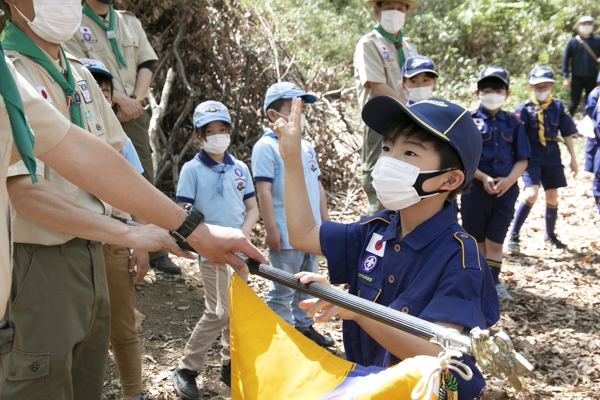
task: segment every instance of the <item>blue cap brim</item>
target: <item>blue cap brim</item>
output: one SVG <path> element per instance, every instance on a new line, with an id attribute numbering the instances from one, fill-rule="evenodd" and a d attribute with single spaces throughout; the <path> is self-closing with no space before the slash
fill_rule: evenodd
<path id="1" fill-rule="evenodd" d="M 557 80 L 545 77 L 541 77 L 539 78 L 533 78 L 529 79 L 528 83 L 532 85 L 535 85 L 540 83 L 549 82 L 555 83 L 556 81 Z"/>
<path id="2" fill-rule="evenodd" d="M 195 123 L 195 128 L 198 129 L 212 122 L 219 121 L 223 122 L 231 126 L 232 122 L 219 115 L 215 115 L 207 117 L 203 118 Z"/>
<path id="3" fill-rule="evenodd" d="M 98 73 L 106 76 L 110 78 L 111 79 L 113 79 L 113 75 L 108 71 L 104 69 L 95 67 L 94 66 L 90 66 L 86 68 L 93 73 Z"/>
<path id="4" fill-rule="evenodd" d="M 421 73 L 428 72 L 433 74 L 437 77 L 439 77 L 439 75 L 435 70 L 429 69 L 417 69 L 410 74 L 406 74 L 406 72 L 403 77 L 406 78 L 411 78 Z"/>
<path id="5" fill-rule="evenodd" d="M 301 91 L 288 90 L 282 97 L 278 98 L 281 99 L 286 100 L 290 100 L 296 97 L 303 98 L 306 104 L 316 103 L 317 99 L 314 95 Z"/>

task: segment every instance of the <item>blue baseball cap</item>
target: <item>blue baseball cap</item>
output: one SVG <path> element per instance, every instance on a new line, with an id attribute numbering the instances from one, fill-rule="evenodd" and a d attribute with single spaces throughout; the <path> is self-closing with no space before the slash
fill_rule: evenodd
<path id="1" fill-rule="evenodd" d="M 372 98 L 366 103 L 362 111 L 362 117 L 367 126 L 382 135 L 393 120 L 401 114 L 405 114 L 426 131 L 446 142 L 457 151 L 464 167 L 465 179 L 463 187 L 467 186 L 473 178 L 478 166 L 482 149 L 482 140 L 481 135 L 469 111 L 460 106 L 445 100 L 434 98 L 421 101 L 410 106 L 406 106 L 394 98 L 386 95 L 380 95 Z"/>
<path id="2" fill-rule="evenodd" d="M 101 61 L 93 59 L 87 58 L 82 58 L 79 60 L 90 72 L 95 73 L 99 73 L 104 75 L 111 79 L 113 79 L 113 75 L 107 70 L 105 66 Z"/>
<path id="3" fill-rule="evenodd" d="M 546 66 L 535 66 L 529 76 L 529 84 L 533 85 L 545 82 L 555 82 L 555 78 L 554 71 L 550 67 Z"/>
<path id="4" fill-rule="evenodd" d="M 499 79 L 505 83 L 508 88 L 509 86 L 509 79 L 508 72 L 503 68 L 499 66 L 490 66 L 485 68 L 481 73 L 479 78 L 478 83 L 485 79 L 490 78 L 495 78 Z"/>
<path id="5" fill-rule="evenodd" d="M 193 116 L 193 123 L 195 128 L 198 129 L 212 122 L 221 121 L 231 125 L 232 123 L 228 109 L 222 103 L 215 101 L 207 101 L 198 105 L 195 110 Z"/>
<path id="6" fill-rule="evenodd" d="M 421 55 L 417 55 L 408 58 L 402 67 L 402 79 L 407 78 L 411 78 L 416 75 L 420 73 L 427 72 L 433 73 L 437 77 L 439 76 L 435 69 L 435 65 L 433 61 L 429 58 Z"/>
<path id="7" fill-rule="evenodd" d="M 296 97 L 303 98 L 306 104 L 310 104 L 316 102 L 317 98 L 313 95 L 302 90 L 295 84 L 288 82 L 278 82 L 269 87 L 266 93 L 264 103 L 264 109 L 265 113 L 270 105 L 274 102 L 280 99 L 286 100 L 290 100 Z"/>

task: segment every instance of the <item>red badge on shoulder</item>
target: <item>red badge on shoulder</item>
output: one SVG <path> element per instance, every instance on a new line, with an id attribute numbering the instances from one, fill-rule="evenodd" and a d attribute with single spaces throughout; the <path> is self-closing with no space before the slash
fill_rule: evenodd
<path id="1" fill-rule="evenodd" d="M 382 241 L 382 235 L 375 233 L 373 233 L 369 243 L 366 249 L 367 251 L 380 257 L 383 257 L 386 243 Z"/>

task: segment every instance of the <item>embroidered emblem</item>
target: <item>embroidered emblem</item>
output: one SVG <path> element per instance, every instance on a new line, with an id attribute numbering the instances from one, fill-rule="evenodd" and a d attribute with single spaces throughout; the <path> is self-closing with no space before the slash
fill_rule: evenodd
<path id="1" fill-rule="evenodd" d="M 428 59 L 424 58 L 414 58 L 411 64 L 411 68 L 416 68 L 423 64 L 431 62 Z"/>
<path id="2" fill-rule="evenodd" d="M 242 177 L 243 175 L 242 171 L 240 170 L 242 169 L 237 168 L 234 170 L 235 174 L 239 177 Z"/>
<path id="3" fill-rule="evenodd" d="M 207 113 L 215 113 L 219 111 L 220 111 L 217 107 L 213 106 L 212 107 L 208 107 L 205 111 Z"/>
<path id="4" fill-rule="evenodd" d="M 504 70 L 502 68 L 496 67 L 488 67 L 485 72 L 485 76 L 488 76 L 494 73 L 497 73 L 504 74 Z"/>
<path id="5" fill-rule="evenodd" d="M 386 46 L 382 46 L 382 51 L 384 58 L 384 59 L 388 60 L 389 58 L 389 52 Z"/>
<path id="6" fill-rule="evenodd" d="M 77 82 L 77 83 L 82 94 L 84 99 L 85 103 L 91 103 L 92 101 L 88 87 L 87 81 L 85 80 L 81 80 Z"/>
<path id="7" fill-rule="evenodd" d="M 307 156 L 308 154 L 309 159 L 313 159 L 314 157 L 313 153 L 311 151 L 307 151 Z"/>
<path id="8" fill-rule="evenodd" d="M 313 164 L 311 164 L 311 169 L 313 172 L 317 169 L 315 165 Z"/>
<path id="9" fill-rule="evenodd" d="M 237 185 L 237 189 L 240 191 L 244 190 L 245 188 L 245 186 L 243 182 L 239 182 Z"/>
<path id="10" fill-rule="evenodd" d="M 482 131 L 484 127 L 485 123 L 483 119 L 481 118 L 474 118 L 473 121 L 476 125 L 480 131 Z"/>
<path id="11" fill-rule="evenodd" d="M 378 263 L 378 259 L 375 255 L 371 255 L 366 257 L 362 264 L 361 268 L 363 272 L 368 273 L 372 272 L 374 270 Z"/>
<path id="12" fill-rule="evenodd" d="M 92 40 L 92 33 L 89 27 L 82 26 L 81 25 L 79 29 L 83 36 L 84 41 L 89 42 L 93 41 Z"/>
<path id="13" fill-rule="evenodd" d="M 50 103 L 54 102 L 53 101 L 50 96 L 46 87 L 42 86 L 37 86 L 36 88 L 37 90 L 44 99 Z"/>
<path id="14" fill-rule="evenodd" d="M 440 101 L 428 99 L 427 100 L 423 100 L 418 103 L 426 103 L 442 107 L 447 107 L 449 106 L 445 103 Z"/>
<path id="15" fill-rule="evenodd" d="M 77 91 L 73 92 L 73 102 L 78 105 L 82 104 L 81 103 L 81 97 Z"/>
<path id="16" fill-rule="evenodd" d="M 39 372 L 37 371 L 41 368 L 40 366 L 37 362 L 35 362 L 29 366 L 29 369 L 34 373 Z"/>

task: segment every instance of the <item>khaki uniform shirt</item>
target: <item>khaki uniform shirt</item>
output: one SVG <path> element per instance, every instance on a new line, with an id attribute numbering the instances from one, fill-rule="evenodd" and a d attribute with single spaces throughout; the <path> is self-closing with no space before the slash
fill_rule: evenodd
<path id="1" fill-rule="evenodd" d="M 10 123 L 3 98 L 0 95 L 0 163 L 0 179 L 2 187 L 0 191 L 0 252 L 0 309 L 4 309 L 9 297 L 11 282 L 11 255 L 12 245 L 11 241 L 9 201 L 6 186 L 7 170 L 10 164 L 17 162 L 20 158 L 14 145 Z M 54 147 L 65 137 L 70 126 L 69 121 L 61 116 L 52 106 L 47 103 L 25 79 L 16 72 L 9 59 L 7 58 L 7 64 L 19 89 L 27 118 L 31 127 L 35 134 L 35 144 L 34 151 L 35 155 L 43 154 Z"/>
<path id="2" fill-rule="evenodd" d="M 354 57 L 355 83 L 357 90 L 359 108 L 362 109 L 371 96 L 371 89 L 365 86 L 366 82 L 384 83 L 394 89 L 405 103 L 408 99 L 408 94 L 400 87 L 401 75 L 401 68 L 398 58 L 398 52 L 393 42 L 383 36 L 374 29 L 361 38 L 355 49 Z M 406 57 L 407 58 L 418 54 L 415 46 L 408 38 L 404 38 L 403 43 L 403 50 Z"/>
<path id="3" fill-rule="evenodd" d="M 114 89 L 131 97 L 134 91 L 139 65 L 145 62 L 159 59 L 149 42 L 140 22 L 132 12 L 115 10 L 116 19 L 114 29 L 121 53 L 128 67 L 119 68 L 116 58 L 113 52 L 111 43 L 107 36 L 106 31 L 96 24 L 91 18 L 84 14 L 79 29 L 71 39 L 63 44 L 64 49 L 79 58 L 89 58 L 98 60 L 104 63 L 108 71 L 114 75 Z M 110 18 L 108 14 L 103 20 L 109 27 Z"/>
<path id="4" fill-rule="evenodd" d="M 127 138 L 122 128 L 110 106 L 104 97 L 90 72 L 74 57 L 67 55 L 71 68 L 81 99 L 80 105 L 85 128 L 90 132 L 106 142 L 118 151 L 124 147 Z M 67 102 L 61 87 L 44 68 L 37 65 L 30 59 L 17 52 L 5 50 L 5 54 L 12 62 L 17 71 L 36 89 L 38 93 L 64 117 L 71 121 L 70 113 L 67 109 Z M 15 213 L 13 223 L 14 241 L 20 243 L 28 243 L 44 245 L 56 245 L 65 243 L 74 237 L 57 231 L 56 231 L 21 214 Z M 101 214 L 110 215 L 111 208 L 94 196 L 71 183 L 41 161 L 37 160 L 36 173 L 54 185 L 57 189 L 71 198 L 78 203 L 95 212 Z M 27 168 L 20 162 L 9 168 L 8 176 L 14 176 L 28 174 Z M 66 61 L 61 56 L 60 65 L 64 67 Z M 61 68 L 61 72 L 67 72 Z"/>

